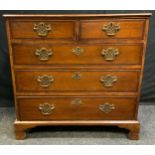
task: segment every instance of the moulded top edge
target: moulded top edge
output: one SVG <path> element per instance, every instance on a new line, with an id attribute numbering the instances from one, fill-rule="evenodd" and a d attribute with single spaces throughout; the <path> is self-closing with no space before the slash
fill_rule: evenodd
<path id="1" fill-rule="evenodd" d="M 61 18 L 66 17 L 81 17 L 79 18 L 88 17 L 148 17 L 152 15 L 152 13 L 134 13 L 130 14 L 4 14 L 3 16 L 7 18 L 13 18 L 28 17 L 32 17 L 30 18 L 39 17 L 37 18 L 42 17 L 57 17 Z"/>

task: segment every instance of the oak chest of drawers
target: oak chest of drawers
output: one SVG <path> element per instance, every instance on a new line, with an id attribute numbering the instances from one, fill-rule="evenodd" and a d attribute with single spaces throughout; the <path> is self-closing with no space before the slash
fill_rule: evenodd
<path id="1" fill-rule="evenodd" d="M 10 60 L 11 64 L 13 85 L 15 98 L 15 103 L 17 119 L 15 122 L 15 127 L 16 139 L 24 139 L 26 130 L 37 126 L 60 125 L 104 125 L 117 126 L 121 128 L 125 128 L 129 130 L 129 139 L 139 139 L 139 121 L 137 120 L 138 108 L 143 71 L 148 29 L 148 19 L 151 14 L 81 14 L 75 15 L 5 15 L 6 19 L 9 45 L 10 51 Z"/>

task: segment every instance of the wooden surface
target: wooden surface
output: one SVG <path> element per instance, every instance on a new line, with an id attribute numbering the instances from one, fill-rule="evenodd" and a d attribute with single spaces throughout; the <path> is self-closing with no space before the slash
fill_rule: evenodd
<path id="1" fill-rule="evenodd" d="M 80 28 L 80 38 L 83 39 L 111 39 L 115 38 L 120 39 L 126 39 L 124 38 L 131 39 L 142 39 L 143 37 L 143 30 L 145 22 L 144 20 L 104 20 L 106 21 L 102 20 L 104 21 L 81 21 Z M 120 31 L 114 36 L 108 36 L 102 31 L 103 25 L 107 24 L 109 22 L 119 23 L 121 25 L 120 27 Z"/>
<path id="2" fill-rule="evenodd" d="M 55 64 L 62 65 L 62 66 L 66 64 L 73 65 L 88 65 L 86 64 L 93 65 L 114 65 L 118 64 L 123 65 L 141 65 L 142 49 L 143 48 L 142 44 L 122 44 L 124 45 L 118 44 L 96 44 L 92 45 L 86 44 L 61 44 L 51 45 L 50 43 L 46 44 L 36 44 L 34 41 L 34 44 L 14 44 L 13 47 L 14 53 L 13 57 L 15 65 L 57 65 Z M 102 50 L 104 49 L 108 49 L 109 47 L 111 48 L 118 49 L 120 54 L 118 56 L 117 55 L 113 61 L 106 61 L 106 60 L 101 54 Z M 53 55 L 49 57 L 50 58 L 46 61 L 41 61 L 35 54 L 36 50 L 39 49 L 44 48 L 42 47 L 46 47 L 46 49 L 53 51 Z M 83 52 L 79 55 L 74 54 L 73 51 L 76 47 L 79 47 L 83 49 Z M 133 51 L 135 52 L 130 52 Z"/>
<path id="3" fill-rule="evenodd" d="M 45 18 L 50 17 L 50 18 L 55 17 L 57 18 L 62 17 L 62 18 L 67 17 L 73 17 L 73 18 L 77 17 L 86 18 L 84 17 L 88 18 L 91 17 L 98 18 L 96 17 L 112 18 L 118 17 L 121 18 L 144 18 L 149 17 L 153 14 L 151 13 L 129 13 L 127 14 L 4 14 L 3 16 L 7 18 L 18 18 L 22 17 L 22 18 L 26 17 L 27 19 L 27 17 L 32 18 L 36 18 L 41 17 Z"/>
<path id="4" fill-rule="evenodd" d="M 20 119 L 24 121 L 43 120 L 134 120 L 135 118 L 136 98 L 130 98 L 132 97 L 126 98 L 125 97 L 119 98 L 112 98 L 104 97 L 104 99 L 101 95 L 100 97 L 79 97 L 81 98 L 73 97 L 48 97 L 44 98 L 40 97 L 28 98 L 21 98 L 17 100 L 18 102 L 19 109 L 20 113 Z M 49 103 L 50 105 L 54 105 L 54 109 L 51 115 L 43 115 L 39 110 L 38 108 L 41 103 Z M 99 105 L 103 105 L 106 103 L 111 103 L 114 105 L 115 109 L 108 113 L 105 113 L 99 109 Z M 82 102 L 80 103 L 75 103 L 76 99 L 80 100 Z"/>
<path id="5" fill-rule="evenodd" d="M 47 37 L 44 38 L 49 39 L 49 38 L 53 39 L 74 39 L 75 35 L 75 22 L 71 21 L 54 21 L 56 22 L 49 21 L 51 22 L 47 21 L 47 23 L 45 20 L 46 24 L 47 24 L 53 25 L 51 27 L 51 31 L 49 33 Z M 39 38 L 43 38 L 45 37 L 41 37 L 37 36 L 37 32 L 36 32 L 33 30 L 34 24 L 37 24 L 42 21 L 38 21 L 22 21 L 24 22 L 18 21 L 14 21 L 10 23 L 12 31 L 12 37 L 15 38 L 25 38 L 23 39 L 29 38 L 33 38 L 37 39 Z"/>
<path id="6" fill-rule="evenodd" d="M 18 121 L 16 120 L 14 124 L 15 129 L 16 137 L 17 140 L 21 140 L 25 138 L 26 138 L 26 132 L 25 132 L 27 129 L 34 128 L 38 126 L 64 126 L 68 125 L 85 126 L 118 126 L 120 128 L 124 128 L 128 130 L 129 130 L 128 138 L 132 140 L 138 140 L 139 138 L 140 126 L 139 122 L 134 120 L 130 120 L 114 121 L 106 120 L 108 121 L 102 120 L 97 121 L 99 120 L 92 121 L 94 120 L 89 121 L 87 120 L 82 121 L 77 120 L 73 121 Z"/>
<path id="7" fill-rule="evenodd" d="M 9 44 L 12 75 L 14 90 L 17 119 L 15 123 L 15 131 L 17 139 L 23 139 L 25 135 L 25 130 L 34 127 L 42 125 L 115 125 L 129 130 L 129 139 L 139 139 L 139 123 L 137 119 L 139 101 L 144 64 L 148 27 L 149 22 L 148 17 L 152 14 L 125 14 L 105 15 L 101 14 L 85 15 L 80 15 L 5 15 L 7 22 L 7 28 Z M 50 31 L 46 37 L 40 37 L 33 29 L 35 23 L 44 22 L 51 25 L 54 31 Z M 112 61 L 107 62 L 101 55 L 101 51 L 105 48 L 112 48 L 119 48 L 120 54 Z M 41 62 L 35 54 L 36 48 L 44 48 L 51 49 L 54 54 L 45 62 Z M 104 25 L 110 22 L 117 23 L 120 25 L 120 29 L 114 36 L 108 36 L 106 32 L 102 30 Z M 52 114 L 46 117 L 38 111 L 38 105 L 45 103 L 54 104 L 55 108 Z M 38 76 L 49 75 L 54 77 L 54 82 L 50 84 L 48 88 L 42 88 L 37 81 Z M 101 76 L 110 75 L 117 76 L 117 80 L 112 87 L 105 87 L 100 81 Z M 99 105 L 105 103 L 115 104 L 116 108 L 108 114 L 98 109 Z M 78 46 L 85 51 L 78 56 L 71 51 Z M 82 100 L 82 104 L 78 105 L 72 105 L 71 101 L 77 97 Z M 81 75 L 81 79 L 74 79 L 73 76 L 76 72 Z"/>
<path id="8" fill-rule="evenodd" d="M 48 91 L 61 92 L 67 91 L 74 92 L 81 92 L 81 91 L 85 93 L 94 91 L 99 92 L 136 92 L 138 87 L 139 77 L 139 71 L 87 71 L 83 71 L 76 70 L 72 71 L 72 70 L 52 72 L 52 71 L 39 70 L 39 71 L 35 70 L 31 70 L 29 71 L 17 71 L 16 74 L 16 91 L 19 92 L 50 92 Z M 39 82 L 37 82 L 38 77 L 40 76 L 44 76 L 45 75 L 52 76 L 55 80 L 46 88 L 41 87 Z M 117 76 L 117 81 L 110 87 L 106 87 L 100 80 L 102 76 L 106 76 L 108 75 L 113 76 Z M 75 79 L 72 77 L 76 74 L 80 74 L 81 75 L 81 79 Z"/>
<path id="9" fill-rule="evenodd" d="M 143 35 L 143 30 L 145 22 L 144 20 L 97 20 L 75 21 L 77 20 L 69 21 L 59 21 L 53 20 L 55 21 L 44 20 L 45 23 L 51 25 L 51 30 L 48 35 L 47 37 L 43 37 L 37 36 L 35 31 L 33 29 L 34 25 L 39 23 L 43 20 L 29 20 L 25 21 L 12 21 L 10 24 L 12 31 L 12 38 L 22 38 L 20 39 L 32 38 L 39 39 L 37 38 L 56 39 L 67 39 L 74 40 L 77 34 L 80 39 L 109 39 L 113 38 L 122 39 L 128 38 L 129 39 L 142 39 Z M 120 29 L 121 29 L 115 37 L 110 36 L 109 38 L 103 30 L 102 32 L 103 25 L 107 24 L 109 22 L 119 23 L 121 25 Z M 78 24 L 75 23 L 78 22 Z"/>

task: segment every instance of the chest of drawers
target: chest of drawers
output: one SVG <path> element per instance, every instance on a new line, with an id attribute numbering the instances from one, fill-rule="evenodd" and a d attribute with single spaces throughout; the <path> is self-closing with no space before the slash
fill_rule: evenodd
<path id="1" fill-rule="evenodd" d="M 15 100 L 16 114 L 17 118 L 14 124 L 15 128 L 16 139 L 24 139 L 27 129 L 39 126 L 65 125 L 94 125 L 101 126 L 108 125 L 128 129 L 130 139 L 138 139 L 140 124 L 137 118 L 140 93 L 144 64 L 149 18 L 150 14 L 93 14 L 59 15 L 5 15 L 7 28 L 10 53 L 10 59 Z"/>

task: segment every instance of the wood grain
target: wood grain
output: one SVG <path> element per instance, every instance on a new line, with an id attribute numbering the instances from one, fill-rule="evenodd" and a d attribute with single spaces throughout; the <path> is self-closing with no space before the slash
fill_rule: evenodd
<path id="1" fill-rule="evenodd" d="M 63 65 L 67 64 L 74 65 L 122 65 L 141 65 L 142 59 L 142 51 L 143 47 L 142 44 L 129 44 L 120 45 L 114 44 L 116 45 L 110 44 L 98 44 L 100 45 L 93 44 L 89 45 L 85 44 L 77 44 L 73 45 L 65 44 L 58 45 L 48 44 L 40 44 L 36 42 L 37 43 L 31 44 L 26 44 L 20 45 L 22 44 L 17 44 L 13 45 L 14 54 L 13 57 L 15 65 Z M 119 51 L 119 55 L 115 57 L 113 61 L 107 61 L 101 53 L 104 49 L 108 49 L 109 48 L 118 49 Z M 50 58 L 46 61 L 41 61 L 38 56 L 35 55 L 37 49 L 43 49 L 41 48 L 46 48 L 47 50 L 51 50 L 53 53 L 53 55 L 48 57 Z M 80 53 L 82 54 L 77 55 L 72 51 L 77 47 L 79 47 L 84 51 Z"/>
<path id="2" fill-rule="evenodd" d="M 28 38 L 43 39 L 47 38 L 46 39 L 50 38 L 55 39 L 65 39 L 74 40 L 75 36 L 75 22 L 71 21 L 25 21 L 15 21 L 11 22 L 11 30 L 12 38 Z M 43 22 L 50 25 L 51 27 L 51 31 L 49 32 L 47 36 L 43 37 L 38 36 L 37 32 L 33 30 L 35 24 L 40 24 L 38 23 Z"/>
<path id="3" fill-rule="evenodd" d="M 129 130 L 128 138 L 132 140 L 137 140 L 139 139 L 140 125 L 139 121 L 135 120 L 123 120 L 119 121 L 115 120 L 109 121 L 111 120 L 80 120 L 68 121 L 64 120 L 58 121 L 18 121 L 16 120 L 14 124 L 16 136 L 17 141 L 18 140 L 24 140 L 22 139 L 26 138 L 26 131 L 31 128 L 34 128 L 38 126 L 65 126 L 69 125 L 84 126 L 118 126 L 120 128 L 124 128 L 128 130 Z"/>
<path id="4" fill-rule="evenodd" d="M 85 21 L 81 22 L 81 26 L 80 31 L 81 29 L 80 38 L 83 39 L 100 39 L 104 38 L 111 39 L 125 39 L 123 38 L 133 39 L 137 38 L 139 39 L 143 39 L 143 35 L 144 29 L 145 20 L 111 20 L 107 20 L 105 21 Z M 108 36 L 105 31 L 104 33 L 102 30 L 105 24 L 106 26 L 109 22 L 113 22 L 119 24 L 120 26 L 120 30 L 113 36 Z"/>
<path id="5" fill-rule="evenodd" d="M 80 98 L 74 97 L 50 97 L 36 98 L 38 97 L 30 98 L 22 98 L 18 99 L 18 104 L 20 116 L 20 120 L 24 121 L 41 120 L 135 120 L 135 116 L 136 98 L 119 98 L 121 97 L 117 98 L 111 97 L 113 98 L 104 97 L 104 99 L 101 95 L 100 97 L 78 97 Z M 48 103 L 50 105 L 54 105 L 54 109 L 50 115 L 43 115 L 38 109 L 39 105 L 44 103 Z M 104 105 L 106 103 L 113 104 L 115 108 L 115 109 L 108 113 L 102 112 L 99 108 L 100 105 Z M 81 103 L 75 103 L 75 99 L 76 101 L 77 99 L 81 101 Z"/>
<path id="6" fill-rule="evenodd" d="M 69 71 L 40 71 L 31 70 L 27 71 L 16 71 L 16 82 L 17 92 L 48 92 L 52 91 L 57 92 L 81 92 L 81 91 L 85 93 L 88 92 L 136 92 L 139 84 L 139 72 L 135 71 L 131 72 L 125 71 L 96 71 L 83 71 L 77 70 L 73 71 L 67 70 Z M 45 75 L 52 76 L 55 80 L 46 88 L 41 87 L 39 82 L 37 82 L 38 77 L 40 76 L 44 76 Z M 108 75 L 113 76 L 117 76 L 117 81 L 110 87 L 106 87 L 100 80 L 102 76 L 106 76 Z M 72 77 L 76 74 L 80 74 L 81 78 L 79 79 L 75 79 Z"/>

